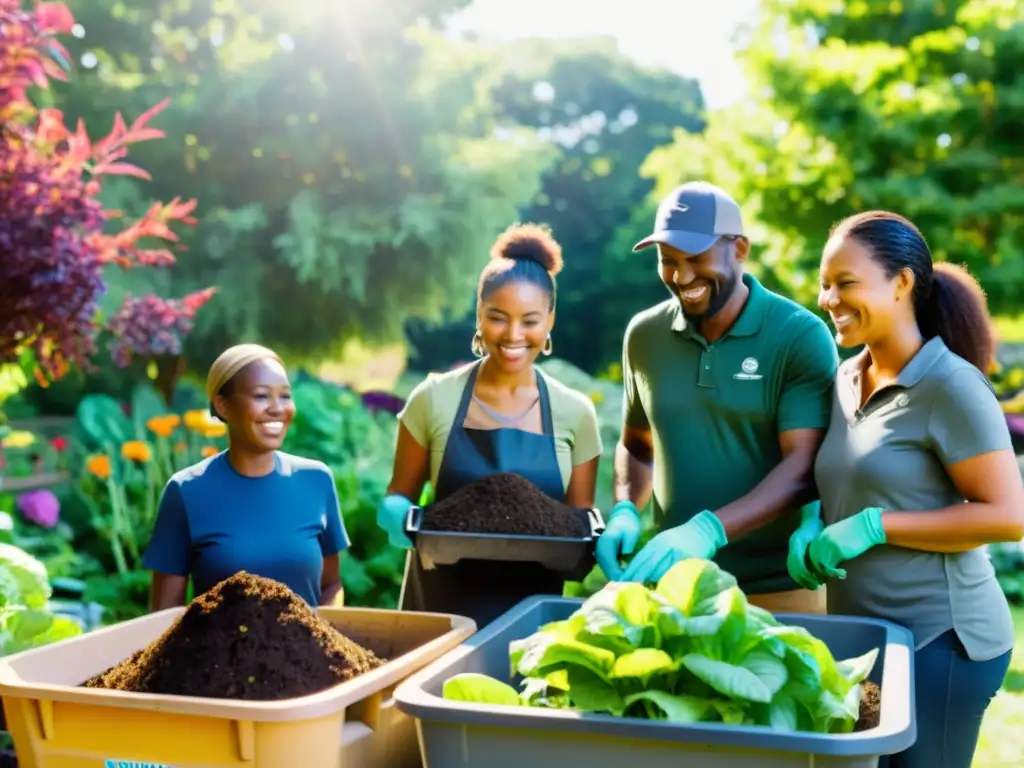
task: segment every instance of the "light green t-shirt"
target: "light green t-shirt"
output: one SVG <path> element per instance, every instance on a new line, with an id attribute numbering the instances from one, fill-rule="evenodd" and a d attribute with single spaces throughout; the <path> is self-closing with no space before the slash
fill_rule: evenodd
<path id="1" fill-rule="evenodd" d="M 430 481 L 435 488 L 449 433 L 474 364 L 470 364 L 447 372 L 431 374 L 413 390 L 398 417 L 414 439 L 430 451 Z M 554 431 L 556 453 L 564 488 L 568 488 L 573 468 L 590 461 L 603 453 L 595 406 L 589 397 L 568 387 L 537 369 L 538 376 L 542 376 L 547 385 Z M 481 423 L 482 413 L 471 406 L 465 425 L 474 428 L 493 428 L 500 425 Z M 534 413 L 534 421 L 539 421 Z"/>

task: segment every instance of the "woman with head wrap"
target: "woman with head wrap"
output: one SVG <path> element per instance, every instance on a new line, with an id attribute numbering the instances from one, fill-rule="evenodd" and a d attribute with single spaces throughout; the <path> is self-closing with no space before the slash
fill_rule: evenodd
<path id="1" fill-rule="evenodd" d="M 412 547 L 403 527 L 413 499 L 418 499 L 425 482 L 431 481 L 437 501 L 487 475 L 512 472 L 526 478 L 547 495 L 576 508 L 593 507 L 598 464 L 602 448 L 595 408 L 590 398 L 543 373 L 533 364 L 540 354 L 551 354 L 556 290 L 554 277 L 562 267 L 561 247 L 546 229 L 535 225 L 514 225 L 498 237 L 478 284 L 477 329 L 470 346 L 478 361 L 426 379 L 412 392 L 401 414 L 392 478 L 376 518 L 395 546 Z M 563 593 L 563 578 L 538 564 L 471 560 L 427 570 L 416 555 L 407 558 L 400 608 L 407 610 L 447 612 L 470 617 L 482 627 L 527 596 Z"/>
<path id="2" fill-rule="evenodd" d="M 176 473 L 164 488 L 152 537 L 142 562 L 153 572 L 151 606 L 154 611 L 185 604 L 189 578 L 197 596 L 240 570 L 282 582 L 311 605 L 331 605 L 341 593 L 339 556 L 349 543 L 341 516 L 332 471 L 321 462 L 284 453 L 280 449 L 295 414 L 289 380 L 281 359 L 272 351 L 259 345 L 245 344 L 227 349 L 212 365 L 206 382 L 211 412 L 228 425 L 229 449 Z"/>

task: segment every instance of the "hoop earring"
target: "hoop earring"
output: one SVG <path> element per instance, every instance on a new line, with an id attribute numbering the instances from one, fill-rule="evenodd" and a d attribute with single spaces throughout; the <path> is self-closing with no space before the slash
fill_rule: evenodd
<path id="1" fill-rule="evenodd" d="M 474 356 L 481 359 L 485 354 L 485 349 L 483 344 L 482 333 L 477 329 L 471 341 L 471 351 Z"/>
<path id="2" fill-rule="evenodd" d="M 550 356 L 553 352 L 553 342 L 552 337 L 549 332 L 544 345 L 542 349 L 542 354 L 546 356 Z"/>

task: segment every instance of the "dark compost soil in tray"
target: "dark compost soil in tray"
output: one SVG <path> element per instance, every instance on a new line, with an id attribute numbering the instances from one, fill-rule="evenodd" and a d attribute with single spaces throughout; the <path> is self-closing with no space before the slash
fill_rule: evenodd
<path id="1" fill-rule="evenodd" d="M 315 693 L 356 677 L 383 664 L 383 660 L 337 631 L 291 590 L 276 581 L 252 575 L 241 571 L 192 601 L 183 615 L 156 641 L 110 669 L 86 681 L 82 686 L 136 692 L 249 700 L 281 700 Z"/>
<path id="2" fill-rule="evenodd" d="M 528 480 L 512 472 L 486 476 L 461 488 L 442 500 L 424 509 L 421 530 L 435 531 L 574 538 L 584 538 L 592 535 L 586 511 L 572 508 L 546 495 Z"/>
<path id="3" fill-rule="evenodd" d="M 860 709 L 860 716 L 855 726 L 855 731 L 865 731 L 877 727 L 880 722 L 880 690 L 878 685 L 870 681 L 864 681 L 863 686 L 863 691 Z"/>

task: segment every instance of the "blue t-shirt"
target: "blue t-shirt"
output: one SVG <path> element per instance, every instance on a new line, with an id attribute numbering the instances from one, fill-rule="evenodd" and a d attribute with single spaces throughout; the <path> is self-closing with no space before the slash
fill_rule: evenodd
<path id="1" fill-rule="evenodd" d="M 341 515 L 332 472 L 324 463 L 275 451 L 275 472 L 256 478 L 243 476 L 232 467 L 225 451 L 174 474 L 163 491 L 151 540 L 142 563 L 152 571 L 191 577 L 195 594 L 200 594 L 242 570 L 283 583 L 314 607 L 320 600 L 323 558 L 342 551 L 350 545 Z"/>

